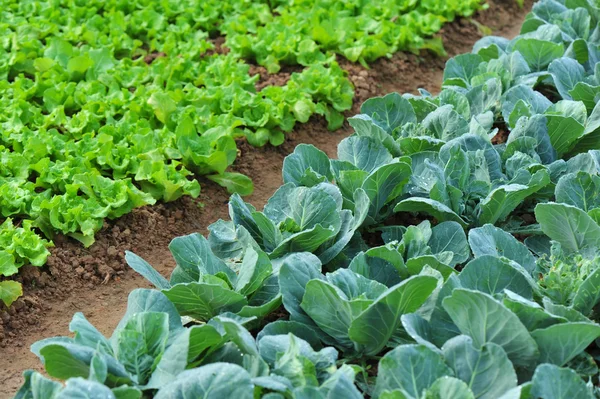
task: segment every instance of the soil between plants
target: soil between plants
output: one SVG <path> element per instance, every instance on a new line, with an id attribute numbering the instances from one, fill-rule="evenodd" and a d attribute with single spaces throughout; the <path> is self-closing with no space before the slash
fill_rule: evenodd
<path id="1" fill-rule="evenodd" d="M 216 220 L 228 217 L 228 192 L 207 179 L 199 178 L 202 189 L 199 199 L 185 197 L 171 203 L 139 208 L 115 221 L 108 221 L 97 235 L 95 244 L 85 249 L 79 242 L 60 236 L 56 237 L 47 265 L 41 268 L 26 267 L 18 278 L 24 284 L 24 296 L 15 302 L 10 309 L 0 308 L 0 398 L 12 397 L 22 382 L 22 371 L 31 368 L 42 371 L 40 361 L 28 350 L 31 344 L 41 339 L 59 335 L 69 335 L 68 325 L 74 313 L 81 312 L 105 335 L 110 335 L 125 311 L 128 293 L 135 288 L 151 287 L 145 280 L 127 267 L 124 261 L 124 251 L 129 250 L 143 257 L 167 277 L 175 264 L 168 250 L 168 243 L 175 237 L 196 232 L 207 234 L 207 227 Z M 324 151 L 331 157 L 335 157 L 338 143 L 353 132 L 348 124 L 334 132 L 327 131 L 325 119 L 315 117 L 305 124 L 297 124 L 280 147 L 255 148 L 242 141 L 238 143 L 240 155 L 231 169 L 249 175 L 255 183 L 255 192 L 244 199 L 260 209 L 282 182 L 281 171 L 283 160 L 300 143 L 312 144 Z M 370 97 L 384 95 L 393 91 L 417 93 L 417 88 L 424 88 L 433 93 L 439 93 L 445 59 L 428 53 L 416 54 L 398 53 L 389 59 L 380 59 L 367 69 L 342 59 L 338 59 L 356 88 L 353 108 L 346 113 L 347 118 L 359 112 L 360 104 Z M 524 8 L 519 8 L 514 0 L 491 0 L 489 9 L 476 14 L 472 19 L 459 19 L 445 26 L 440 33 L 449 56 L 470 51 L 473 44 L 485 34 L 478 26 L 489 27 L 494 35 L 513 37 L 517 35 L 526 13 L 531 9 L 532 0 L 527 0 Z M 262 76 L 256 85 L 259 89 L 269 84 L 284 84 L 295 69 L 291 67 L 275 75 L 268 75 L 263 67 L 255 66 L 250 70 Z"/>

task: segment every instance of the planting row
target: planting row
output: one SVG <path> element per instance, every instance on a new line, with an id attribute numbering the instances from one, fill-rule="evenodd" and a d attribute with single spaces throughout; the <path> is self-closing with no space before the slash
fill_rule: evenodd
<path id="1" fill-rule="evenodd" d="M 244 137 L 254 146 L 279 145 L 297 122 L 306 122 L 314 113 L 326 116 L 331 130 L 339 127 L 344 119 L 341 113 L 351 107 L 354 90 L 345 73 L 335 61 L 335 54 L 342 54 L 351 60 L 370 61 L 398 50 L 434 47 L 426 37 L 438 31 L 443 23 L 459 15 L 469 15 L 480 6 L 481 0 L 412 2 L 385 1 L 376 5 L 327 1 L 181 1 L 177 2 L 133 1 L 44 2 L 39 0 L 6 1 L 0 14 L 1 41 L 0 49 L 0 100 L 2 105 L 0 144 L 0 212 L 3 223 L 0 227 L 0 235 L 14 238 L 0 241 L 0 276 L 11 276 L 22 264 L 44 265 L 53 234 L 62 232 L 90 246 L 106 218 L 116 218 L 137 207 L 161 200 L 172 201 L 183 195 L 199 196 L 200 187 L 193 174 L 207 176 L 233 193 L 248 194 L 254 189 L 248 177 L 227 171 L 237 156 L 235 138 Z M 255 86 L 259 77 L 243 59 L 255 61 L 275 73 L 281 64 L 307 66 L 281 86 L 268 86 L 258 91 Z M 21 291 L 17 283 L 11 283 L 11 294 L 6 294 L 7 284 L 2 285 L 2 300 Z M 225 37 L 224 47 L 217 46 L 219 34 Z M 23 220 L 23 230 L 10 234 Z"/>
<path id="2" fill-rule="evenodd" d="M 420 96 L 392 94 L 363 103 L 361 114 L 349 119 L 356 133 L 340 143 L 336 160 L 310 145 L 299 145 L 283 164 L 283 184 L 260 212 L 235 193 L 229 201 L 230 220 L 212 223 L 207 239 L 198 233 L 174 239 L 169 246 L 177 265 L 168 280 L 137 255 L 128 252 L 126 262 L 157 287 L 132 291 L 125 316 L 110 338 L 104 337 L 78 313 L 70 326 L 75 337 L 53 337 L 32 346 L 50 376 L 67 382 L 65 387 L 29 370 L 17 398 L 39 396 L 62 399 L 85 391 L 111 398 L 257 397 L 274 398 L 343 398 L 421 399 L 425 398 L 562 399 L 598 397 L 600 338 L 597 307 L 600 299 L 600 104 L 599 11 L 591 2 L 542 0 L 534 6 L 519 36 L 512 40 L 488 36 L 477 43 L 472 53 L 459 56 L 447 62 L 442 92 L 436 97 L 423 90 Z"/>

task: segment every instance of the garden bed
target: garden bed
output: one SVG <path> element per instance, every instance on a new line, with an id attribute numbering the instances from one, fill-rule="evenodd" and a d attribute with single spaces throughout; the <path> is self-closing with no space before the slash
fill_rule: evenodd
<path id="1" fill-rule="evenodd" d="M 107 222 L 96 238 L 96 243 L 86 250 L 75 240 L 62 237 L 57 238 L 47 266 L 40 269 L 28 268 L 21 276 L 25 291 L 24 296 L 15 303 L 13 310 L 3 312 L 1 317 L 3 334 L 1 357 L 13 359 L 2 373 L 0 395 L 12 394 L 20 383 L 22 369 L 37 367 L 37 360 L 29 351 L 29 344 L 43 337 L 67 334 L 67 325 L 73 313 L 80 311 L 105 334 L 112 330 L 125 310 L 127 294 L 135 287 L 147 287 L 147 283 L 126 267 L 123 258 L 125 250 L 130 250 L 148 260 L 165 275 L 175 266 L 167 247 L 172 238 L 194 232 L 205 233 L 208 225 L 220 218 L 227 218 L 227 203 L 229 195 L 226 191 L 208 180 L 200 180 L 203 188 L 198 200 L 185 197 L 171 203 L 138 209 L 114 222 Z M 234 170 L 252 177 L 256 190 L 246 200 L 260 208 L 281 184 L 281 169 L 284 157 L 292 152 L 297 144 L 310 143 L 323 150 L 331 157 L 335 155 L 339 141 L 352 133 L 348 125 L 335 132 L 328 132 L 325 119 L 315 117 L 306 124 L 297 126 L 281 146 L 256 149 L 243 142 L 237 143 L 241 154 L 233 166 Z M 428 53 L 421 56 L 399 53 L 390 59 L 379 59 L 369 70 L 340 60 L 342 67 L 350 72 L 349 76 L 357 89 L 353 110 L 348 112 L 347 116 L 353 115 L 364 100 L 391 92 L 416 92 L 416 88 L 425 87 L 434 92 L 440 88 L 444 60 Z M 515 36 L 530 5 L 523 9 L 508 1 L 493 1 L 489 10 L 479 13 L 475 18 L 480 24 L 491 27 L 496 35 Z M 441 35 L 449 54 L 454 55 L 467 51 L 482 34 L 474 23 L 465 20 L 458 20 L 442 29 Z"/>

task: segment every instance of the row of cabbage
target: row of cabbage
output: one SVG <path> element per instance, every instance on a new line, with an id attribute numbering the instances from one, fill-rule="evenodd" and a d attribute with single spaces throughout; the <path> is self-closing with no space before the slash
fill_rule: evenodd
<path id="1" fill-rule="evenodd" d="M 349 119 L 356 133 L 340 143 L 336 160 L 310 145 L 299 145 L 283 164 L 284 183 L 260 212 L 234 194 L 229 202 L 230 220 L 213 223 L 207 238 L 197 234 L 175 238 L 169 246 L 177 265 L 168 281 L 137 255 L 127 253 L 127 263 L 156 286 L 156 290 L 140 289 L 131 292 L 125 316 L 110 338 L 105 338 L 79 313 L 70 325 L 75 337 L 55 337 L 33 345 L 49 376 L 67 381 L 65 387 L 30 370 L 16 398 L 39 397 L 60 398 L 86 392 L 109 398 L 165 398 L 208 397 L 433 399 L 468 398 L 501 399 L 562 399 L 599 397 L 598 383 L 600 275 L 600 115 L 599 12 L 591 2 L 543 0 L 536 4 L 515 40 L 488 36 L 477 43 L 472 53 L 459 56 L 447 62 L 442 92 L 435 97 L 423 90 L 420 96 L 392 94 L 363 103 L 361 114 Z"/>
<path id="2" fill-rule="evenodd" d="M 341 2 L 328 0 L 286 1 L 213 0 L 157 1 L 75 1 L 12 0 L 3 2 L 0 14 L 0 100 L 3 105 L 0 138 L 0 231 L 0 249 L 0 276 L 13 276 L 22 264 L 44 265 L 53 234 L 64 233 L 90 246 L 106 218 L 116 218 L 139 206 L 178 199 L 181 195 L 199 196 L 200 186 L 194 175 L 204 175 L 233 192 L 248 194 L 254 189 L 248 177 L 228 171 L 238 153 L 235 139 L 244 137 L 254 146 L 281 144 L 296 122 L 306 123 L 313 113 L 325 116 L 332 130 L 342 125 L 342 112 L 351 107 L 354 90 L 346 74 L 335 61 L 336 53 L 364 63 L 399 50 L 440 47 L 426 37 L 440 30 L 442 24 L 458 15 L 469 15 L 481 6 L 481 0 L 409 2 L 392 0 L 374 3 L 361 1 Z M 263 64 L 271 73 L 280 70 L 280 65 L 305 66 L 282 85 L 271 84 L 257 91 L 259 75 L 245 61 Z M 19 283 L 0 283 L 0 298 L 8 305 L 21 290 Z M 224 48 L 219 46 L 218 36 L 225 37 Z"/>

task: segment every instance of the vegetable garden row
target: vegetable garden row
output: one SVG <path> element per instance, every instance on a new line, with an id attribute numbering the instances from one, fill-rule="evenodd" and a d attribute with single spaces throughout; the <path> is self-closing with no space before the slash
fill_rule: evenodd
<path id="1" fill-rule="evenodd" d="M 200 186 L 194 175 L 204 175 L 234 193 L 249 194 L 253 183 L 245 176 L 227 170 L 237 157 L 236 139 L 245 138 L 254 146 L 281 144 L 296 122 L 305 122 L 314 114 L 325 115 L 332 130 L 342 125 L 342 112 L 351 108 L 354 90 L 345 73 L 335 61 L 336 55 L 364 64 L 400 50 L 430 49 L 443 52 L 439 39 L 429 38 L 447 21 L 470 14 L 482 7 L 481 0 L 405 1 L 264 0 L 159 1 L 149 0 L 124 1 L 120 0 L 64 1 L 6 0 L 0 12 L 0 98 L 3 105 L 0 140 L 0 276 L 14 276 L 24 264 L 45 265 L 54 234 L 61 233 L 91 245 L 105 218 L 114 219 L 142 205 L 174 200 L 183 195 L 199 196 Z M 255 89 L 259 75 L 250 73 L 249 61 L 257 63 L 273 73 L 282 67 L 300 69 L 283 85 Z M 18 282 L 5 280 L 0 282 L 0 298 L 8 307 L 22 291 Z M 225 39 L 224 46 L 218 45 L 218 36 Z"/>
<path id="2" fill-rule="evenodd" d="M 31 348 L 42 360 L 49 376 L 66 381 L 66 387 L 30 370 L 17 397 L 65 398 L 83 394 L 105 398 L 231 398 L 360 398 L 405 399 L 440 398 L 566 399 L 598 397 L 599 324 L 596 308 L 600 299 L 600 151 L 600 48 L 599 7 L 587 0 L 542 0 L 535 5 L 517 38 L 486 37 L 476 44 L 472 53 L 455 57 L 446 64 L 443 91 L 435 97 L 423 89 L 420 96 L 392 94 L 364 102 L 360 114 L 348 120 L 356 133 L 340 143 L 336 160 L 310 145 L 299 145 L 283 164 L 284 183 L 260 212 L 235 193 L 229 202 L 230 220 L 213 223 L 207 238 L 197 234 L 175 238 L 169 247 L 177 264 L 168 281 L 133 252 L 126 255 L 128 264 L 157 287 L 132 291 L 126 313 L 110 338 L 104 337 L 79 313 L 69 326 L 75 338 L 57 337 L 38 342 Z"/>

